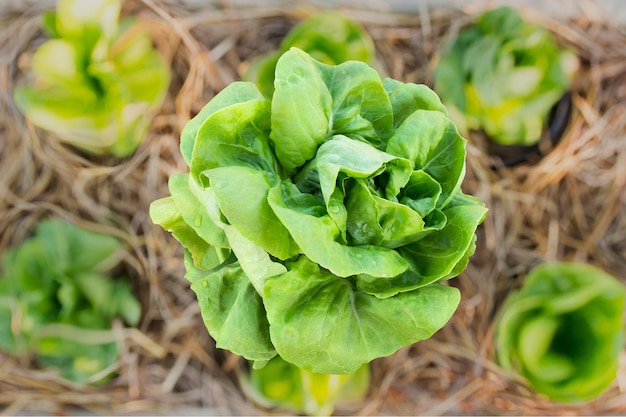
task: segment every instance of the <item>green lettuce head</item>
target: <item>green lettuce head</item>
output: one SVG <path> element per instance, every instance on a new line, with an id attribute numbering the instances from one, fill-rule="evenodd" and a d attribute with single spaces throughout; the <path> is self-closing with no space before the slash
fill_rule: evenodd
<path id="1" fill-rule="evenodd" d="M 259 57 L 252 61 L 244 76 L 244 80 L 255 82 L 262 93 L 267 97 L 271 97 L 274 90 L 274 76 L 277 62 L 280 56 L 291 48 L 296 47 L 306 52 L 315 59 L 329 65 L 335 65 L 350 60 L 362 61 L 370 65 L 377 65 L 375 48 L 374 43 L 366 30 L 355 22 L 334 11 L 326 11 L 314 15 L 302 21 L 297 25 L 286 35 L 277 51 Z"/>
<path id="2" fill-rule="evenodd" d="M 129 19 L 118 24 L 120 9 L 120 0 L 58 0 L 56 12 L 44 15 L 45 28 L 52 38 L 40 46 L 33 56 L 32 71 L 27 79 L 15 91 L 15 103 L 35 125 L 56 134 L 60 140 L 94 155 L 112 154 L 119 157 L 127 156 L 139 146 L 146 134 L 154 114 L 162 102 L 169 84 L 170 75 L 169 68 L 153 46 L 151 37 Z"/>
<path id="3" fill-rule="evenodd" d="M 110 370 L 119 357 L 119 350 L 111 331 L 113 321 L 117 316 L 134 325 L 140 320 L 141 306 L 132 293 L 130 286 L 125 279 L 112 279 L 111 271 L 118 264 L 122 243 L 111 236 L 85 230 L 60 220 L 49 219 L 39 223 L 33 236 L 14 248 L 4 253 L 0 278 L 0 349 L 14 355 L 34 354 L 41 365 L 58 369 L 63 377 L 78 383 L 104 382 L 111 374 Z"/>
<path id="4" fill-rule="evenodd" d="M 509 7 L 502 7 L 484 13 L 478 17 L 475 24 L 463 30 L 455 40 L 442 49 L 435 68 L 435 88 L 462 133 L 472 130 L 483 130 L 493 141 L 505 145 L 531 145 L 537 143 L 547 122 L 551 109 L 569 88 L 572 77 L 577 67 L 577 58 L 572 52 L 560 47 L 544 27 L 524 21 L 515 10 Z"/>
<path id="5" fill-rule="evenodd" d="M 495 340 L 498 360 L 504 368 L 519 373 L 533 389 L 557 402 L 582 402 L 594 399 L 610 387 L 616 376 L 620 354 L 624 345 L 623 317 L 626 293 L 622 284 L 609 274 L 587 264 L 571 263 L 547 263 L 537 267 L 530 272 L 522 288 L 508 297 L 502 308 L 500 317 L 497 323 Z"/>
<path id="6" fill-rule="evenodd" d="M 318 374 L 307 371 L 283 360 L 280 356 L 275 356 L 263 368 L 251 370 L 249 376 L 245 376 L 241 379 L 243 391 L 257 403 L 268 408 L 278 407 L 296 413 L 314 416 L 331 416 L 336 405 L 353 403 L 363 399 L 369 390 L 370 378 L 369 364 L 365 364 L 353 373 L 341 375 Z"/>
<path id="7" fill-rule="evenodd" d="M 262 366 L 276 355 L 299 367 L 319 374 L 345 374 L 378 357 L 388 356 L 402 347 L 429 337 L 447 322 L 459 303 L 458 289 L 440 283 L 461 273 L 475 249 L 475 230 L 485 217 L 486 209 L 478 199 L 464 194 L 460 188 L 465 172 L 465 144 L 435 93 L 424 85 L 407 84 L 388 78 L 382 81 L 377 71 L 357 60 L 329 67 L 295 47 L 281 56 L 276 67 L 274 98 L 267 100 L 252 82 L 234 82 L 217 95 L 186 125 L 181 137 L 181 152 L 191 171 L 169 177 L 170 195 L 151 204 L 151 219 L 173 234 L 185 246 L 187 277 L 196 293 L 207 328 L 220 348 L 228 349 Z"/>

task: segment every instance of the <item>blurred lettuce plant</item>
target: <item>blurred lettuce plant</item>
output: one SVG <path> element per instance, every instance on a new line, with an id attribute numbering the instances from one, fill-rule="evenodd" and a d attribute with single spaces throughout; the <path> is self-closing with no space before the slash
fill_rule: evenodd
<path id="1" fill-rule="evenodd" d="M 79 383 L 102 383 L 111 375 L 110 367 L 116 362 L 119 356 L 118 347 L 111 331 L 113 319 L 120 317 L 133 326 L 140 320 L 141 306 L 132 293 L 127 280 L 109 278 L 110 271 L 118 263 L 122 243 L 113 237 L 85 230 L 57 219 L 49 219 L 38 223 L 35 235 L 14 249 L 6 251 L 2 259 L 3 273 L 0 277 L 0 349 L 14 355 L 35 354 L 41 366 L 57 368 L 64 378 Z"/>
<path id="2" fill-rule="evenodd" d="M 306 52 L 315 59 L 329 65 L 335 65 L 350 60 L 356 60 L 364 62 L 373 67 L 378 67 L 374 43 L 369 34 L 362 26 L 334 11 L 326 11 L 314 15 L 302 21 L 291 29 L 282 41 L 278 50 L 259 57 L 252 61 L 244 75 L 244 80 L 254 82 L 265 97 L 271 97 L 274 90 L 274 76 L 277 62 L 280 56 L 293 46 Z"/>
<path id="3" fill-rule="evenodd" d="M 544 263 L 530 271 L 522 288 L 508 297 L 502 308 L 500 317 L 497 323 L 495 338 L 498 362 L 505 368 L 520 374 L 534 390 L 558 402 L 582 402 L 594 399 L 610 387 L 616 376 L 620 355 L 624 346 L 624 309 L 626 293 L 623 285 L 612 276 L 591 265 L 576 263 Z"/>
<path id="4" fill-rule="evenodd" d="M 59 139 L 93 155 L 112 154 L 121 158 L 134 152 L 146 135 L 154 114 L 161 105 L 170 81 L 170 71 L 162 57 L 153 46 L 151 37 L 135 22 L 129 19 L 118 22 L 121 7 L 120 0 L 58 0 L 55 12 L 44 14 L 44 29 L 51 38 L 38 48 L 33 57 L 31 71 L 25 81 L 17 87 L 14 96 L 17 105 L 36 126 L 55 133 Z"/>
<path id="5" fill-rule="evenodd" d="M 370 378 L 369 364 L 362 365 L 356 372 L 340 375 L 319 374 L 305 370 L 285 361 L 280 356 L 276 356 L 262 368 L 256 369 L 252 368 L 249 375 L 243 375 L 241 379 L 243 388 L 247 395 L 260 405 L 270 408 L 277 407 L 296 413 L 315 416 L 331 415 L 337 405 L 355 402 L 363 399 L 369 390 Z"/>
<path id="6" fill-rule="evenodd" d="M 485 12 L 477 18 L 475 24 L 461 31 L 458 37 L 443 47 L 436 61 L 435 72 L 435 89 L 450 112 L 450 116 L 464 135 L 470 130 L 483 130 L 492 141 L 503 145 L 532 145 L 539 142 L 544 127 L 548 121 L 551 109 L 568 90 L 573 76 L 578 68 L 578 59 L 572 51 L 558 45 L 548 30 L 541 26 L 523 20 L 515 9 L 505 6 Z"/>

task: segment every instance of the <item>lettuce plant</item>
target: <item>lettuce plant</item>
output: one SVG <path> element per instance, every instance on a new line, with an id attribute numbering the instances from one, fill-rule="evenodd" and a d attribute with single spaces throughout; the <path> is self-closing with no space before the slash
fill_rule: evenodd
<path id="1" fill-rule="evenodd" d="M 34 354 L 41 365 L 58 369 L 63 377 L 78 383 L 106 381 L 105 369 L 115 363 L 119 356 L 117 344 L 113 341 L 92 340 L 93 331 L 110 330 L 114 318 L 120 317 L 130 324 L 138 324 L 141 309 L 126 280 L 109 278 L 110 271 L 118 261 L 121 242 L 110 236 L 84 230 L 59 220 L 52 219 L 39 222 L 34 236 L 3 255 L 3 273 L 0 277 L 0 349 L 14 355 Z"/>
<path id="2" fill-rule="evenodd" d="M 306 52 L 315 59 L 329 65 L 335 65 L 350 60 L 359 60 L 371 65 L 377 65 L 375 48 L 374 43 L 368 33 L 362 26 L 334 11 L 326 11 L 314 15 L 302 21 L 290 30 L 282 41 L 278 50 L 259 57 L 252 61 L 244 76 L 244 80 L 255 82 L 262 93 L 267 97 L 271 97 L 274 90 L 274 75 L 277 62 L 280 56 L 292 47 L 298 48 Z"/>
<path id="3" fill-rule="evenodd" d="M 624 346 L 624 312 L 626 293 L 623 285 L 612 276 L 599 269 L 587 264 L 562 262 L 542 264 L 531 271 L 521 289 L 508 297 L 502 308 L 500 317 L 497 323 L 495 340 L 498 360 L 504 368 L 519 373 L 533 389 L 557 402 L 581 402 L 594 399 L 609 388 L 616 376 L 620 354 Z"/>
<path id="4" fill-rule="evenodd" d="M 363 62 L 351 61 L 334 66 L 325 65 L 294 47 L 279 58 L 275 74 L 275 90 L 271 100 L 264 97 L 253 82 L 233 82 L 212 99 L 185 127 L 181 136 L 181 152 L 191 171 L 169 177 L 170 195 L 151 203 L 150 212 L 153 221 L 172 233 L 185 248 L 186 275 L 198 299 L 206 327 L 220 348 L 231 350 L 261 367 L 276 356 L 305 370 L 321 374 L 347 374 L 378 357 L 388 356 L 402 347 L 430 337 L 448 321 L 459 303 L 459 290 L 442 282 L 461 273 L 475 249 L 475 231 L 487 212 L 481 201 L 460 191 L 465 169 L 465 144 L 436 94 L 425 85 L 407 84 L 388 78 L 382 81 L 378 72 Z"/>
<path id="5" fill-rule="evenodd" d="M 466 133 L 470 130 L 482 130 L 495 142 L 505 145 L 532 145 L 540 140 L 542 131 L 548 120 L 551 109 L 568 90 L 577 65 L 577 59 L 574 53 L 558 45 L 548 30 L 541 26 L 524 21 L 512 7 L 501 7 L 479 15 L 474 25 L 462 30 L 458 37 L 444 47 L 439 55 L 435 69 L 435 88 L 462 133 Z"/>
<path id="6" fill-rule="evenodd" d="M 36 126 L 55 133 L 59 139 L 89 153 L 96 155 L 111 154 L 120 157 L 129 155 L 136 149 L 146 135 L 154 112 L 160 107 L 169 84 L 170 74 L 169 68 L 153 46 L 150 36 L 131 20 L 118 21 L 120 10 L 120 0 L 58 0 L 56 12 L 44 15 L 44 26 L 51 38 L 37 49 L 32 60 L 32 70 L 26 80 L 15 91 L 15 103 Z"/>
<path id="7" fill-rule="evenodd" d="M 244 392 L 257 403 L 269 408 L 276 407 L 296 413 L 315 416 L 331 415 L 336 405 L 341 404 L 347 404 L 361 400 L 368 392 L 370 380 L 369 364 L 365 364 L 354 373 L 342 375 L 333 375 L 312 373 L 283 360 L 280 356 L 275 356 L 263 368 L 251 369 L 249 376 L 245 376 L 241 379 Z"/>

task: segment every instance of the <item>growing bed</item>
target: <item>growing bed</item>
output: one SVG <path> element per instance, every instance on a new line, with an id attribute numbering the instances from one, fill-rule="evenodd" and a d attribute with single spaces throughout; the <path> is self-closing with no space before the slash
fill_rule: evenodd
<path id="1" fill-rule="evenodd" d="M 204 104 L 241 74 L 251 58 L 274 49 L 293 24 L 318 10 L 306 3 L 280 7 L 212 8 L 165 0 L 125 0 L 123 14 L 134 14 L 147 22 L 156 45 L 171 65 L 172 81 L 165 101 L 140 149 L 128 158 L 89 157 L 58 143 L 54 136 L 29 124 L 14 104 L 12 93 L 21 75 L 20 69 L 43 39 L 39 14 L 54 7 L 53 1 L 13 3 L 0 8 L 0 209 L 0 253 L 26 239 L 39 219 L 52 216 L 69 220 L 85 228 L 119 237 L 128 247 L 122 264 L 144 309 L 138 328 L 115 327 L 112 334 L 123 348 L 115 379 L 100 387 L 77 387 L 24 359 L 16 360 L 0 352 L 0 404 L 6 413 L 60 414 L 90 412 L 106 414 L 181 414 L 252 415 L 268 413 L 248 401 L 237 384 L 237 375 L 246 364 L 235 355 L 218 349 L 204 328 L 197 303 L 184 274 L 181 245 L 148 218 L 149 203 L 167 194 L 167 178 L 187 169 L 178 149 L 181 128 Z M 529 269 L 547 260 L 573 260 L 589 262 L 626 281 L 626 30 L 589 3 L 587 8 L 568 20 L 550 17 L 533 8 L 520 8 L 528 19 L 544 24 L 561 42 L 574 48 L 581 58 L 581 68 L 572 88 L 573 110 L 568 127 L 556 147 L 536 163 L 504 167 L 479 138 L 468 138 L 467 174 L 462 189 L 482 199 L 490 211 L 478 234 L 477 250 L 465 272 L 449 283 L 461 289 L 461 305 L 449 323 L 433 337 L 373 362 L 372 388 L 365 401 L 353 406 L 337 408 L 336 414 L 399 415 L 477 414 L 535 415 L 558 414 L 596 415 L 626 413 L 626 368 L 621 369 L 614 386 L 597 400 L 584 405 L 566 406 L 540 397 L 496 364 L 492 340 L 494 319 L 507 293 L 520 286 Z M 398 14 L 342 9 L 343 14 L 363 24 L 375 41 L 378 55 L 388 76 L 403 81 L 433 85 L 432 60 L 438 48 L 485 7 L 469 5 L 464 9 L 424 8 L 419 15 Z"/>

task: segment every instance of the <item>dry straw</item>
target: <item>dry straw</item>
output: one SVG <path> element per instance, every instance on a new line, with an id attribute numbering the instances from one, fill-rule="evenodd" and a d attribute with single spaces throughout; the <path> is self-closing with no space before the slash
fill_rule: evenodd
<path id="1" fill-rule="evenodd" d="M 311 6 L 228 8 L 193 8 L 192 3 L 160 0 L 131 0 L 124 2 L 124 13 L 136 15 L 151 31 L 156 44 L 172 65 L 173 79 L 166 100 L 146 140 L 134 155 L 126 159 L 90 158 L 59 144 L 53 136 L 30 125 L 16 108 L 11 94 L 35 48 L 44 40 L 38 13 L 54 6 L 52 1 L 7 2 L 0 12 L 0 253 L 27 238 L 37 220 L 51 216 L 66 219 L 86 228 L 115 235 L 127 244 L 124 267 L 142 301 L 144 315 L 137 330 L 115 326 L 111 336 L 120 341 L 121 358 L 114 368 L 118 376 L 103 387 L 78 387 L 62 381 L 49 371 L 37 369 L 28 358 L 14 359 L 0 353 L 0 405 L 6 414 L 30 413 L 55 414 L 91 412 L 105 414 L 265 414 L 242 396 L 236 377 L 243 365 L 237 357 L 217 349 L 203 326 L 195 299 L 185 280 L 180 246 L 147 217 L 149 203 L 167 194 L 167 177 L 186 168 L 177 147 L 181 128 L 211 97 L 239 76 L 252 57 L 275 48 L 293 24 L 317 10 Z M 626 281 L 626 30 L 600 14 L 594 3 L 587 2 L 579 15 L 565 20 L 555 20 L 529 8 L 521 9 L 529 19 L 545 24 L 561 42 L 574 48 L 580 54 L 582 67 L 572 90 L 573 112 L 570 124 L 557 147 L 537 163 L 506 167 L 490 156 L 480 138 L 470 138 L 467 175 L 463 188 L 486 202 L 491 211 L 479 232 L 478 250 L 464 274 L 450 283 L 462 289 L 462 304 L 449 324 L 431 339 L 406 348 L 390 357 L 373 362 L 373 387 L 366 401 L 353 407 L 337 409 L 338 414 L 436 415 L 440 414 L 573 415 L 626 414 L 626 367 L 621 371 L 617 384 L 596 401 L 582 406 L 560 406 L 532 393 L 515 377 L 504 372 L 495 364 L 492 339 L 493 320 L 507 292 L 520 286 L 527 271 L 545 260 L 575 260 L 591 262 Z M 438 47 L 472 19 L 482 7 L 450 10 L 423 7 L 419 16 L 345 10 L 346 15 L 364 24 L 373 37 L 387 74 L 402 81 L 432 84 L 432 59 Z"/>

